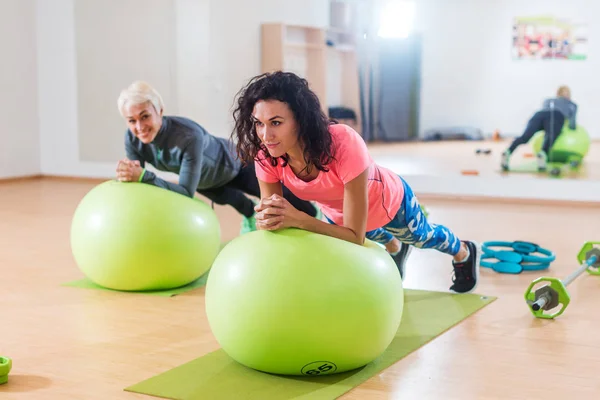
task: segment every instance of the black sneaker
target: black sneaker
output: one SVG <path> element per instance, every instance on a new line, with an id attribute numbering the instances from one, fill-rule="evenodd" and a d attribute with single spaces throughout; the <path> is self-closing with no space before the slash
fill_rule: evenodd
<path id="1" fill-rule="evenodd" d="M 479 271 L 481 254 L 481 250 L 476 242 L 464 241 L 470 252 L 469 256 L 466 261 L 459 263 L 452 262 L 454 269 L 453 285 L 449 289 L 458 293 L 468 293 L 475 289 L 479 275 Z"/>
<path id="2" fill-rule="evenodd" d="M 538 171 L 541 172 L 545 172 L 547 168 L 547 157 L 545 152 L 544 151 L 540 151 L 536 156 Z"/>
<path id="3" fill-rule="evenodd" d="M 501 167 L 503 171 L 507 171 L 509 170 L 509 166 L 511 154 L 507 149 L 506 151 L 502 153 L 501 160 Z"/>
<path id="4" fill-rule="evenodd" d="M 405 269 L 406 261 L 413 248 L 409 245 L 401 242 L 400 251 L 395 255 L 391 255 L 398 269 L 402 279 L 404 279 L 405 273 Z"/>

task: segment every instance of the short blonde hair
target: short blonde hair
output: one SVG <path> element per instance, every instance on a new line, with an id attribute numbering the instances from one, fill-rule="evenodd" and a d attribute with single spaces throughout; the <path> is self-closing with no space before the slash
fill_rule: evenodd
<path id="1" fill-rule="evenodd" d="M 150 102 L 153 106 L 157 113 L 159 113 L 163 110 L 164 106 L 162 98 L 158 92 L 150 85 L 143 81 L 135 81 L 126 88 L 127 89 L 122 90 L 117 101 L 119 112 L 123 115 L 124 107 L 128 104 L 135 105 Z"/>
<path id="2" fill-rule="evenodd" d="M 569 99 L 571 98 L 571 92 L 569 87 L 564 85 L 562 86 L 560 86 L 557 91 L 557 96 L 559 97 L 563 97 Z"/>

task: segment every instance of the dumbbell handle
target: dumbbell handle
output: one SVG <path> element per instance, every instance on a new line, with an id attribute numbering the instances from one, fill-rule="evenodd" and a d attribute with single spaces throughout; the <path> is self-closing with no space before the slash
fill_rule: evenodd
<path id="1" fill-rule="evenodd" d="M 539 297 L 537 301 L 534 302 L 531 306 L 534 311 L 538 311 L 544 307 L 547 303 L 551 301 L 551 299 L 549 295 L 548 294 L 544 294 Z"/>
<path id="2" fill-rule="evenodd" d="M 588 258 L 581 264 L 580 268 L 568 276 L 562 281 L 565 287 L 571 283 L 574 280 L 582 273 L 588 269 L 590 267 L 595 264 L 597 260 L 597 256 L 593 255 L 592 256 Z"/>
<path id="3" fill-rule="evenodd" d="M 592 255 L 592 256 L 585 260 L 578 269 L 565 278 L 562 282 L 565 287 L 567 286 L 581 274 L 585 271 L 590 267 L 595 264 L 598 259 L 596 255 Z M 549 295 L 542 295 L 538 300 L 534 302 L 531 306 L 534 311 L 537 311 L 541 309 L 551 300 Z"/>

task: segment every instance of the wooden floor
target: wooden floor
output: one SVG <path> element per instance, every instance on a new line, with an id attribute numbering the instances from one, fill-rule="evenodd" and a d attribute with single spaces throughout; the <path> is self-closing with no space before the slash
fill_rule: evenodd
<path id="1" fill-rule="evenodd" d="M 397 143 L 374 143 L 369 145 L 372 154 L 376 155 L 378 162 L 400 174 L 407 175 L 458 176 L 463 171 L 477 171 L 480 177 L 509 177 L 517 179 L 553 179 L 548 174 L 507 172 L 501 171 L 500 165 L 502 152 L 510 145 L 511 140 L 504 140 L 498 141 L 486 140 L 484 141 L 444 141 Z M 562 179 L 571 179 L 591 181 L 600 181 L 600 141 L 593 141 L 580 169 L 575 172 L 567 170 Z M 530 163 L 536 159 L 528 157 L 532 151 L 529 145 L 523 145 L 516 150 L 511 159 L 510 167 L 517 167 L 523 163 Z M 476 149 L 487 149 L 491 150 L 490 154 L 476 154 Z"/>
<path id="2" fill-rule="evenodd" d="M 204 317 L 204 288 L 171 299 L 62 287 L 62 283 L 82 277 L 69 252 L 69 231 L 72 214 L 79 201 L 96 183 L 71 180 L 40 179 L 0 183 L 0 279 L 2 283 L 0 317 L 0 355 L 12 357 L 14 363 L 8 385 L 0 385 L 0 399 L 130 399 L 151 397 L 124 392 L 123 388 L 182 364 L 218 348 Z M 584 275 L 570 286 L 573 301 L 564 315 L 555 321 L 534 320 L 523 300 L 524 288 L 539 274 L 502 275 L 483 268 L 477 293 L 500 297 L 497 301 L 344 396 L 345 399 L 597 399 L 600 394 L 600 339 L 600 315 L 596 309 L 600 303 L 600 277 Z M 452 201 L 426 200 L 432 220 L 452 227 L 460 237 L 478 240 L 531 240 L 555 251 L 558 257 L 548 274 L 563 277 L 578 267 L 574 257 L 585 240 L 599 240 L 600 208 Z M 405 284 L 407 288 L 447 291 L 451 276 L 450 258 L 434 251 L 415 251 L 410 259 Z M 239 230 L 239 217 L 229 208 L 217 208 L 225 240 L 233 238 Z"/>

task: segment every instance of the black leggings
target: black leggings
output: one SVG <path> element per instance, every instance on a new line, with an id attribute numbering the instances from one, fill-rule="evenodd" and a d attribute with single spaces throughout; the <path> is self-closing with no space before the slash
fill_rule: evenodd
<path id="1" fill-rule="evenodd" d="M 509 148 L 509 152 L 512 153 L 519 145 L 527 143 L 538 131 L 544 130 L 545 134 L 542 149 L 549 157 L 550 149 L 556 140 L 561 133 L 565 120 L 565 119 L 562 113 L 555 111 L 539 111 L 530 119 L 524 133 L 519 137 L 514 140 Z"/>
<path id="2" fill-rule="evenodd" d="M 254 204 L 245 194 L 260 198 L 260 187 L 255 172 L 255 165 L 252 163 L 242 167 L 238 175 L 231 181 L 225 185 L 220 187 L 202 190 L 197 190 L 197 192 L 211 200 L 213 202 L 222 205 L 227 204 L 232 206 L 241 214 L 248 218 L 254 214 Z M 285 187 L 283 187 L 283 196 L 297 209 L 304 212 L 313 217 L 317 215 L 317 210 L 310 202 L 299 199 Z"/>

